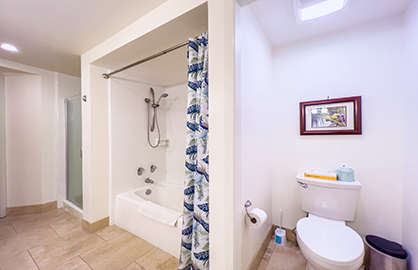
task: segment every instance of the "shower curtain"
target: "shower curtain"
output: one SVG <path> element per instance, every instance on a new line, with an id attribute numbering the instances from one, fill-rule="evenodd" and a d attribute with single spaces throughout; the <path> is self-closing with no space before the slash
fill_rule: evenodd
<path id="1" fill-rule="evenodd" d="M 189 39 L 188 56 L 188 98 L 187 121 L 187 137 L 186 160 L 185 164 L 186 168 L 184 198 L 184 214 L 180 260 L 179 269 L 184 270 L 205 270 L 209 269 L 209 170 L 208 133 L 208 46 L 207 32 L 195 39 Z"/>

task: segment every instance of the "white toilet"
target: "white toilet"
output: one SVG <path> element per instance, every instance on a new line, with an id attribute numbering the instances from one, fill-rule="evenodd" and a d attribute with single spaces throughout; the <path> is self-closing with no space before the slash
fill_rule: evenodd
<path id="1" fill-rule="evenodd" d="M 308 216 L 299 220 L 296 227 L 297 235 L 297 240 L 301 250 L 308 263 L 306 269 L 309 270 L 356 270 L 363 264 L 364 250 L 364 244 L 362 238 L 352 229 L 345 225 L 345 221 L 353 221 L 355 216 L 357 197 L 361 185 L 358 181 L 350 182 L 323 180 L 307 178 L 302 174 L 296 175 L 301 202 L 301 207 L 303 211 L 308 212 Z"/>

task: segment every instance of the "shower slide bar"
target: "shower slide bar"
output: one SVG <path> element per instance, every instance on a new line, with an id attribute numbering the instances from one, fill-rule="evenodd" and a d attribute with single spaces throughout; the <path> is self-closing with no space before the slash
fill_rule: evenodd
<path id="1" fill-rule="evenodd" d="M 121 68 L 108 73 L 103 73 L 102 75 L 104 79 L 109 79 L 112 75 L 116 74 L 125 70 L 133 67 L 146 62 L 153 59 L 172 51 L 187 45 L 189 44 L 189 41 L 188 40 L 174 46 L 145 58 L 133 63 Z"/>

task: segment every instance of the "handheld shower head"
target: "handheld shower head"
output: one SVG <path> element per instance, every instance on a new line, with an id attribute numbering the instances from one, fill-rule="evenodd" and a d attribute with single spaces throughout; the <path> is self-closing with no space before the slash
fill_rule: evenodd
<path id="1" fill-rule="evenodd" d="M 155 103 L 155 93 L 152 87 L 150 87 L 150 91 L 152 99 L 152 103 Z"/>
<path id="2" fill-rule="evenodd" d="M 168 94 L 167 93 L 163 93 L 159 98 L 157 102 L 158 105 L 160 101 L 163 97 L 164 98 L 168 97 Z"/>

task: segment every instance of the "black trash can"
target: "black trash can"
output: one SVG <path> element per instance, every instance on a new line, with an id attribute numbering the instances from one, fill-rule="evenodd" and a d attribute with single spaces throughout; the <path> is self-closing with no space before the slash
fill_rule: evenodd
<path id="1" fill-rule="evenodd" d="M 367 270 L 407 270 L 407 264 L 408 254 L 406 250 L 399 244 L 374 235 L 367 235 L 365 238 L 365 257 L 364 264 Z"/>

